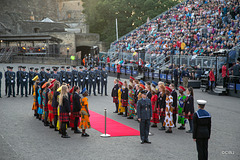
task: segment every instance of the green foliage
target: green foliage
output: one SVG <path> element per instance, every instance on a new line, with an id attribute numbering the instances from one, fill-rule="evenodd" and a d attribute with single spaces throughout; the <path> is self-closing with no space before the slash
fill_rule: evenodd
<path id="1" fill-rule="evenodd" d="M 118 20 L 118 28 L 119 38 L 134 29 L 138 27 L 146 22 L 148 17 L 151 19 L 155 17 L 178 3 L 180 3 L 176 0 L 82 0 L 84 9 L 83 13 L 86 15 L 86 22 L 89 26 L 90 32 L 93 33 L 99 33 L 101 40 L 109 44 L 116 40 L 116 36 L 115 21 L 116 17 Z"/>

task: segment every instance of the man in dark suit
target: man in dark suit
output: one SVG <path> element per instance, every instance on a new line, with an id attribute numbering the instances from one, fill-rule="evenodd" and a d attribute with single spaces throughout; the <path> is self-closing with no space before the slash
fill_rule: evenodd
<path id="1" fill-rule="evenodd" d="M 24 66 L 22 66 L 22 71 L 20 75 L 21 90 L 21 97 L 23 97 L 23 91 L 25 87 L 25 97 L 29 97 L 27 95 L 27 88 L 28 82 L 29 74 L 30 73 L 26 72 L 26 67 Z"/>
<path id="2" fill-rule="evenodd" d="M 21 86 L 20 78 L 22 66 L 18 66 L 18 71 L 16 72 L 17 78 L 17 91 L 16 95 L 19 95 L 19 89 Z"/>
<path id="3" fill-rule="evenodd" d="M 176 115 L 178 111 L 177 104 L 178 97 L 177 96 L 177 92 L 175 91 L 175 87 L 173 83 L 172 84 L 171 83 L 169 87 L 173 90 L 172 91 L 171 96 L 173 97 L 173 101 L 172 105 L 173 109 L 173 119 L 174 127 L 176 127 L 177 116 Z"/>
<path id="4" fill-rule="evenodd" d="M 2 76 L 2 72 L 0 72 L 0 98 L 2 98 L 1 95 L 1 84 Z"/>
<path id="5" fill-rule="evenodd" d="M 193 140 L 196 142 L 198 154 L 198 160 L 207 160 L 208 158 L 208 141 L 210 137 L 211 131 L 211 115 L 205 110 L 204 109 L 207 102 L 204 100 L 197 100 L 199 110 L 198 111 L 194 113 L 193 120 Z"/>
<path id="6" fill-rule="evenodd" d="M 143 90 L 141 93 L 142 99 L 140 99 L 137 103 L 137 108 L 138 120 L 140 123 L 140 132 L 141 144 L 146 143 L 151 143 L 148 139 L 150 123 L 150 121 L 152 118 L 152 111 L 151 100 L 147 98 L 147 91 Z"/>
<path id="7" fill-rule="evenodd" d="M 178 78 L 179 74 L 178 70 L 178 66 L 176 66 L 173 72 L 174 78 L 174 83 L 176 90 L 178 87 Z"/>
<path id="8" fill-rule="evenodd" d="M 34 74 L 33 69 L 35 68 L 31 67 L 30 66 L 29 77 L 29 95 L 32 94 L 33 94 L 33 89 L 34 81 L 31 80 L 34 78 Z"/>

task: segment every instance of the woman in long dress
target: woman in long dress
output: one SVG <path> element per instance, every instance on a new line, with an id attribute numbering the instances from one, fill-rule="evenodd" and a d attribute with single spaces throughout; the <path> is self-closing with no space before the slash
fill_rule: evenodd
<path id="1" fill-rule="evenodd" d="M 135 105 L 135 100 L 134 96 L 135 94 L 133 88 L 133 86 L 131 85 L 129 85 L 128 100 L 128 115 L 127 119 L 133 119 L 135 115 L 135 108 L 134 103 Z"/>
<path id="2" fill-rule="evenodd" d="M 181 130 L 185 130 L 185 118 L 183 114 L 184 103 L 186 99 L 186 95 L 184 94 L 185 88 L 181 86 L 180 85 L 179 90 L 180 95 L 178 97 L 179 104 L 178 105 L 178 123 L 182 125 L 177 129 Z"/>
<path id="3" fill-rule="evenodd" d="M 166 98 L 165 102 L 166 102 L 165 114 L 165 118 L 163 126 L 168 127 L 168 131 L 167 129 L 166 133 L 172 133 L 172 127 L 174 127 L 173 118 L 173 107 L 172 109 L 173 97 L 171 95 L 172 90 L 168 87 L 166 85 Z"/>

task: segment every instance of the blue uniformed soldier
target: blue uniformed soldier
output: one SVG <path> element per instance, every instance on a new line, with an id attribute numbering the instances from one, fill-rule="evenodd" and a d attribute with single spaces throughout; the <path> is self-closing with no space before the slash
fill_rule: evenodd
<path id="1" fill-rule="evenodd" d="M 69 66 L 65 68 L 67 68 L 66 74 L 67 78 L 66 76 L 67 80 L 67 85 L 68 83 L 71 87 L 72 83 L 72 72 L 70 71 L 70 67 Z"/>
<path id="2" fill-rule="evenodd" d="M 61 85 L 63 82 L 67 83 L 67 78 L 65 68 L 64 66 L 61 66 L 60 77 L 60 81 Z"/>
<path id="3" fill-rule="evenodd" d="M 75 86 L 79 85 L 78 84 L 78 72 L 76 66 L 73 66 L 72 75 L 72 87 Z"/>
<path id="4" fill-rule="evenodd" d="M 50 78 L 52 78 L 52 74 L 50 72 L 50 68 L 46 68 L 46 70 L 45 77 L 47 82 Z"/>
<path id="5" fill-rule="evenodd" d="M 45 76 L 46 72 L 44 70 L 45 67 L 41 67 L 40 75 L 39 79 L 41 80 L 39 81 L 46 81 L 46 77 Z"/>
<path id="6" fill-rule="evenodd" d="M 89 95 L 90 97 L 92 88 L 93 86 L 93 90 L 94 96 L 98 96 L 96 94 L 96 77 L 97 77 L 95 72 L 92 67 L 90 68 L 91 70 L 89 73 L 89 77 L 88 81 L 89 85 Z"/>
<path id="7" fill-rule="evenodd" d="M 7 75 L 8 75 L 10 68 L 10 66 L 7 66 L 7 72 L 6 70 L 4 74 L 5 78 L 5 96 L 7 96 L 8 95 L 8 91 L 9 83 L 7 79 Z"/>
<path id="8" fill-rule="evenodd" d="M 13 97 L 15 97 L 15 81 L 16 75 L 15 77 L 15 72 L 12 71 L 13 67 L 9 67 L 9 72 L 7 74 L 7 81 L 9 85 L 8 88 L 9 89 L 8 92 L 8 96 L 9 98 L 12 93 Z"/>
<path id="9" fill-rule="evenodd" d="M 54 72 L 54 68 L 56 68 L 54 65 L 52 68 L 52 71 L 50 71 L 51 76 Z"/>
<path id="10" fill-rule="evenodd" d="M 97 89 L 98 90 L 98 94 L 100 94 L 100 87 L 101 75 L 101 71 L 99 70 L 97 65 L 95 65 L 96 81 Z"/>
<path id="11" fill-rule="evenodd" d="M 25 97 L 29 97 L 27 95 L 27 88 L 29 75 L 27 71 L 26 73 L 26 67 L 24 66 L 22 66 L 22 71 L 20 75 L 21 89 L 21 97 L 23 97 L 23 88 L 25 88 Z"/>
<path id="12" fill-rule="evenodd" d="M 19 89 L 21 85 L 20 81 L 20 77 L 22 66 L 18 66 L 18 70 L 16 74 L 17 76 L 17 91 L 16 95 L 19 95 Z"/>
<path id="13" fill-rule="evenodd" d="M 80 71 L 78 73 L 78 84 L 79 88 L 82 88 L 82 91 L 85 87 L 85 83 L 86 79 L 85 81 L 86 76 L 85 78 L 85 72 L 83 71 L 83 67 L 81 66 L 79 67 Z"/>
<path id="14" fill-rule="evenodd" d="M 57 68 L 56 66 L 53 70 L 52 78 L 57 80 L 58 82 L 60 80 L 60 76 L 57 72 Z"/>
<path id="15" fill-rule="evenodd" d="M 105 88 L 105 96 L 109 96 L 107 94 L 107 83 L 108 73 L 105 69 L 105 65 L 102 66 L 101 77 L 101 97 L 103 94 L 103 88 Z"/>
<path id="16" fill-rule="evenodd" d="M 148 138 L 149 132 L 150 121 L 152 118 L 152 111 L 151 100 L 147 98 L 147 91 L 143 90 L 141 93 L 142 99 L 140 99 L 137 103 L 137 108 L 138 120 L 140 123 L 140 132 L 141 144 L 146 143 L 151 143 Z"/>
<path id="17" fill-rule="evenodd" d="M 194 113 L 193 120 L 193 140 L 196 141 L 197 148 L 198 154 L 198 159 L 201 160 L 207 160 L 208 158 L 208 141 L 210 137 L 211 131 L 211 115 L 205 110 L 204 109 L 207 102 L 204 100 L 197 100 L 199 110 L 198 111 Z"/>
<path id="18" fill-rule="evenodd" d="M 89 88 L 88 87 L 89 73 L 88 69 L 85 65 L 85 70 L 83 71 L 85 74 L 85 86 L 88 91 Z"/>
<path id="19" fill-rule="evenodd" d="M 36 68 L 33 70 L 35 70 L 34 77 L 38 75 L 39 79 L 40 77 L 40 73 L 37 71 L 40 69 Z"/>
<path id="20" fill-rule="evenodd" d="M 31 80 L 34 78 L 34 74 L 33 69 L 35 68 L 31 67 L 30 66 L 29 77 L 29 95 L 34 93 L 33 92 L 34 88 L 33 90 L 34 81 Z"/>
<path id="21" fill-rule="evenodd" d="M 2 98 L 1 95 L 1 86 L 2 76 L 2 72 L 0 72 L 0 98 Z"/>

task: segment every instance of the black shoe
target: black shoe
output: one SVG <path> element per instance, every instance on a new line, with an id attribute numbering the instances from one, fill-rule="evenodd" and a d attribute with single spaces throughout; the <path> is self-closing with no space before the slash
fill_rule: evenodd
<path id="1" fill-rule="evenodd" d="M 187 133 L 193 133 L 192 130 L 188 130 L 188 131 L 185 132 Z"/>
<path id="2" fill-rule="evenodd" d="M 106 93 L 105 96 L 108 96 Z"/>
<path id="3" fill-rule="evenodd" d="M 97 96 L 95 93 L 94 96 Z"/>
<path id="4" fill-rule="evenodd" d="M 101 96 L 103 96 L 102 93 Z"/>
<path id="5" fill-rule="evenodd" d="M 45 125 L 46 127 L 50 125 L 48 123 L 44 123 L 44 127 Z"/>
<path id="6" fill-rule="evenodd" d="M 71 128 L 71 130 L 76 130 L 73 128 Z"/>
<path id="7" fill-rule="evenodd" d="M 170 132 L 170 130 L 166 130 L 168 131 L 165 131 L 165 133 L 172 133 L 172 129 Z"/>
<path id="8" fill-rule="evenodd" d="M 6 97 L 9 98 L 10 98 L 10 96 Z"/>
<path id="9" fill-rule="evenodd" d="M 185 127 L 181 126 L 177 129 L 181 130 L 185 130 Z"/>
<path id="10" fill-rule="evenodd" d="M 12 96 L 15 97 L 17 96 Z"/>
<path id="11" fill-rule="evenodd" d="M 127 115 L 123 115 L 122 117 L 127 117 Z"/>
<path id="12" fill-rule="evenodd" d="M 23 97 L 23 95 L 20 96 Z"/>
<path id="13" fill-rule="evenodd" d="M 69 138 L 71 137 L 67 135 L 63 135 L 60 137 L 65 138 Z"/>
<path id="14" fill-rule="evenodd" d="M 34 114 L 35 117 L 37 114 Z"/>
<path id="15" fill-rule="evenodd" d="M 114 111 L 113 113 L 118 113 L 118 111 Z"/>
<path id="16" fill-rule="evenodd" d="M 55 130 L 55 131 L 59 131 L 56 127 Z"/>
<path id="17" fill-rule="evenodd" d="M 165 127 L 161 127 L 159 130 L 166 130 Z"/>
<path id="18" fill-rule="evenodd" d="M 53 128 L 56 128 L 52 125 L 48 127 L 52 129 Z"/>
<path id="19" fill-rule="evenodd" d="M 151 126 L 152 128 L 156 128 L 158 126 L 156 124 L 152 124 Z"/>
<path id="20" fill-rule="evenodd" d="M 28 97 L 26 94 L 25 97 Z"/>
<path id="21" fill-rule="evenodd" d="M 149 141 L 143 141 L 146 143 L 151 144 L 151 142 Z"/>
<path id="22" fill-rule="evenodd" d="M 82 133 L 82 137 L 88 137 L 90 136 L 86 133 Z"/>
<path id="23" fill-rule="evenodd" d="M 118 115 L 123 115 L 123 113 L 118 113 Z"/>
<path id="24" fill-rule="evenodd" d="M 142 141 L 139 143 L 143 144 L 146 142 Z"/>
<path id="25" fill-rule="evenodd" d="M 78 134 L 83 133 L 79 130 L 75 130 L 74 133 Z"/>
<path id="26" fill-rule="evenodd" d="M 127 117 L 127 119 L 133 119 L 133 117 Z"/>

